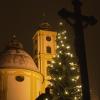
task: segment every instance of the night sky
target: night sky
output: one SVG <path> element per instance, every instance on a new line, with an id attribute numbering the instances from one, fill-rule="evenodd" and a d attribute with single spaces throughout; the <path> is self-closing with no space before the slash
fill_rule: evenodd
<path id="1" fill-rule="evenodd" d="M 34 33 L 34 31 L 37 25 L 42 22 L 43 17 L 43 13 L 47 14 L 46 15 L 46 19 L 52 26 L 56 28 L 60 20 L 60 19 L 57 13 L 61 8 L 65 8 L 69 10 L 72 10 L 71 0 L 3 0 L 1 1 L 0 2 L 0 51 L 3 49 L 8 40 L 11 36 L 11 34 L 16 34 L 17 38 L 22 42 L 26 50 L 31 54 L 32 54 L 32 37 Z M 89 72 L 89 76 L 91 85 L 91 87 L 94 93 L 98 94 L 100 97 L 100 85 L 99 87 L 100 81 L 100 41 L 100 27 L 99 29 L 100 24 L 99 19 L 100 21 L 100 10 L 99 12 L 100 6 L 100 0 L 83 0 L 83 6 L 82 11 L 83 9 L 83 14 L 88 15 L 92 15 L 96 17 L 98 21 L 98 23 L 94 26 L 89 26 L 85 31 L 85 39 L 87 56 L 87 60 Z"/>

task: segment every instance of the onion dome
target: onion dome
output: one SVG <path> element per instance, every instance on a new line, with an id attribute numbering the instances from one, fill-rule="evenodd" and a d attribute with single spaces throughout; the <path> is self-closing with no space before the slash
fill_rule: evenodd
<path id="1" fill-rule="evenodd" d="M 9 42 L 8 43 L 8 44 L 5 49 L 0 55 L 0 68 L 4 68 L 15 69 L 25 69 L 29 70 L 38 71 L 38 70 L 35 63 L 34 62 L 31 56 L 25 51 L 24 52 L 23 45 L 17 40 L 15 35 L 13 35 Z"/>

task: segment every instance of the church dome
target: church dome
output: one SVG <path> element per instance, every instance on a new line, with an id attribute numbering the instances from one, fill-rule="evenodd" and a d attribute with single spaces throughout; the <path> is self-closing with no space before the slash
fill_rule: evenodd
<path id="1" fill-rule="evenodd" d="M 23 46 L 16 38 L 16 36 L 13 36 L 11 40 L 9 42 L 5 49 L 0 55 L 0 68 L 4 68 L 15 69 L 25 69 L 29 70 L 38 71 L 38 70 L 35 63 L 34 62 L 31 56 L 25 51 L 24 52 Z"/>

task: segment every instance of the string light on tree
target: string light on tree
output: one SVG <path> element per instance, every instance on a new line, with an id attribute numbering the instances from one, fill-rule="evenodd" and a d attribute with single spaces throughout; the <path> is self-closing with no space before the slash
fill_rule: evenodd
<path id="1" fill-rule="evenodd" d="M 68 95 L 69 94 L 68 91 L 65 90 L 65 94 Z"/>
<path id="2" fill-rule="evenodd" d="M 45 100 L 50 100 L 47 98 L 45 98 Z"/>
<path id="3" fill-rule="evenodd" d="M 82 92 L 81 93 L 81 88 L 78 88 L 81 86 L 80 75 L 78 66 L 77 61 L 77 59 L 73 51 L 75 51 L 71 48 L 73 47 L 72 42 L 70 42 L 70 38 L 72 40 L 64 27 L 64 25 L 61 21 L 59 24 L 60 26 L 59 31 L 57 35 L 57 48 L 56 52 L 57 50 L 56 58 L 55 56 L 52 63 L 53 67 L 50 67 L 49 72 L 52 78 L 50 81 L 52 84 L 51 88 L 52 88 L 54 98 L 59 98 L 56 100 L 61 100 L 61 98 L 65 100 L 80 100 Z"/>

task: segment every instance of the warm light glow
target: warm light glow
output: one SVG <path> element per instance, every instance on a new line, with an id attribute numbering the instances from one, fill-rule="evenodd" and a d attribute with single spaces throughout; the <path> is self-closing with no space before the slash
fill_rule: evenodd
<path id="1" fill-rule="evenodd" d="M 53 80 L 56 80 L 56 78 L 53 78 Z"/>
<path id="2" fill-rule="evenodd" d="M 50 100 L 47 98 L 45 98 L 45 100 Z"/>
<path id="3" fill-rule="evenodd" d="M 72 53 L 71 56 L 70 54 L 71 58 L 74 57 Z"/>
<path id="4" fill-rule="evenodd" d="M 64 38 L 65 39 L 67 39 L 66 35 Z"/>
<path id="5" fill-rule="evenodd" d="M 64 47 L 64 44 L 61 45 Z"/>
<path id="6" fill-rule="evenodd" d="M 60 35 L 60 33 L 57 34 Z"/>
<path id="7" fill-rule="evenodd" d="M 62 53 L 62 51 L 59 51 L 59 53 Z"/>
<path id="8" fill-rule="evenodd" d="M 74 97 L 74 100 L 77 100 L 77 97 Z"/>
<path id="9" fill-rule="evenodd" d="M 56 56 L 59 58 L 59 55 Z"/>
<path id="10" fill-rule="evenodd" d="M 76 81 L 74 78 L 71 79 L 73 82 Z"/>
<path id="11" fill-rule="evenodd" d="M 75 70 L 76 68 L 75 67 L 71 67 L 71 70 Z"/>
<path id="12" fill-rule="evenodd" d="M 69 55 L 72 53 L 69 52 L 65 54 Z"/>
<path id="13" fill-rule="evenodd" d="M 60 42 L 63 43 L 63 41 Z"/>
<path id="14" fill-rule="evenodd" d="M 72 62 L 68 64 L 72 65 L 70 66 L 74 66 L 74 63 Z"/>
<path id="15" fill-rule="evenodd" d="M 68 93 L 69 92 L 65 91 L 65 94 L 68 95 Z"/>
<path id="16" fill-rule="evenodd" d="M 63 22 L 61 22 L 58 24 L 62 26 L 63 24 Z"/>
<path id="17" fill-rule="evenodd" d="M 76 78 L 78 81 L 79 77 L 79 76 L 77 76 Z"/>
<path id="18" fill-rule="evenodd" d="M 62 32 L 66 33 L 68 31 L 65 30 Z"/>
<path id="19" fill-rule="evenodd" d="M 61 62 L 59 62 L 59 65 L 61 65 Z"/>
<path id="20" fill-rule="evenodd" d="M 58 39 L 62 38 L 60 37 L 62 36 L 58 36 Z"/>
<path id="21" fill-rule="evenodd" d="M 58 44 L 57 47 L 58 48 L 59 48 Z"/>
<path id="22" fill-rule="evenodd" d="M 59 77 L 59 80 L 63 79 L 61 78 L 63 77 Z"/>
<path id="23" fill-rule="evenodd" d="M 79 88 L 83 88 L 82 87 L 81 85 L 79 85 L 75 87 Z"/>
<path id="24" fill-rule="evenodd" d="M 76 91 L 80 92 L 80 89 L 79 89 Z"/>
<path id="25" fill-rule="evenodd" d="M 50 67 L 53 67 L 53 65 L 50 65 Z"/>
<path id="26" fill-rule="evenodd" d="M 54 86 L 52 85 L 54 84 L 50 83 L 51 86 Z"/>
<path id="27" fill-rule="evenodd" d="M 55 61 L 52 61 L 52 63 L 55 63 Z"/>
<path id="28" fill-rule="evenodd" d="M 68 49 L 70 49 L 70 46 L 65 47 Z"/>

